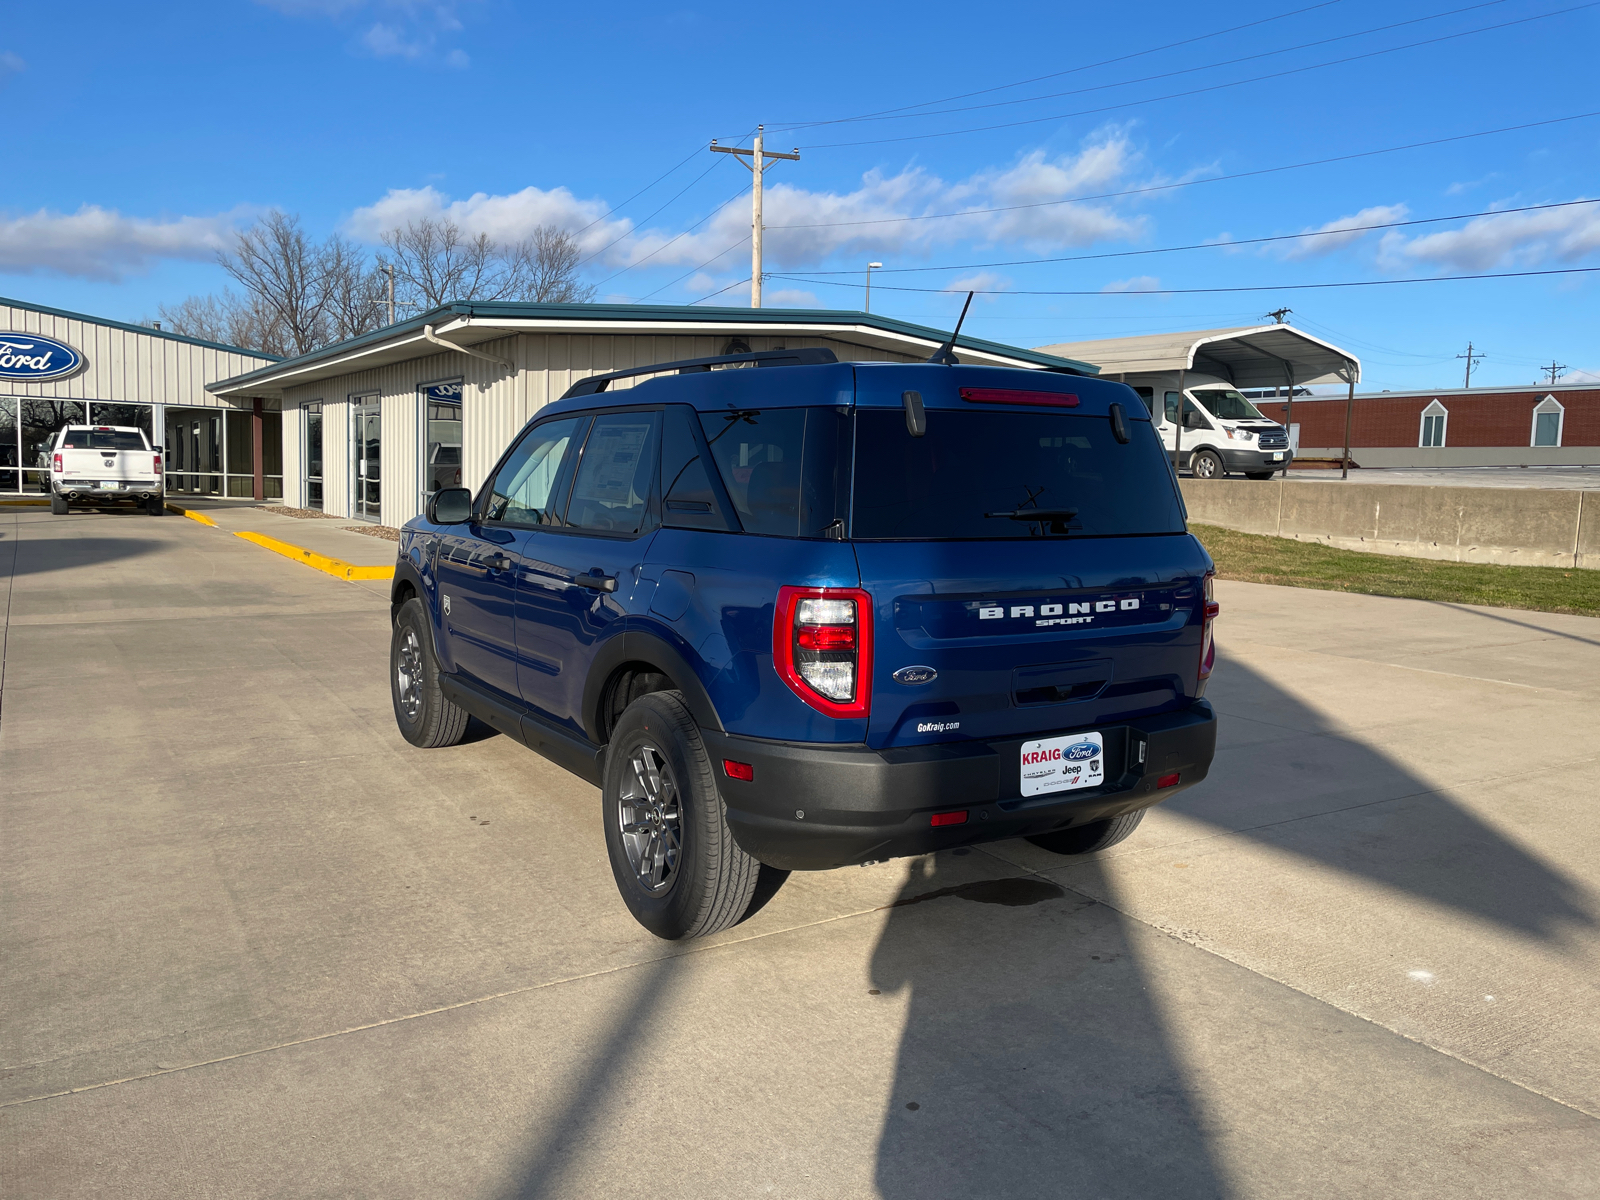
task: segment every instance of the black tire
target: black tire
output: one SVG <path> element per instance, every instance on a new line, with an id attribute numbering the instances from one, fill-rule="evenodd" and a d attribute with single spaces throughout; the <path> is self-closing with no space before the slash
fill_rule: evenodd
<path id="1" fill-rule="evenodd" d="M 66 499 L 52 491 L 50 497 L 50 510 L 53 515 L 67 515 L 70 511 L 68 503 Z"/>
<path id="2" fill-rule="evenodd" d="M 146 501 L 146 511 L 149 516 L 163 516 L 165 512 L 164 500 L 160 497 L 153 497 Z"/>
<path id="3" fill-rule="evenodd" d="M 1263 481 L 1272 479 L 1277 472 L 1272 471 L 1266 472 L 1246 472 L 1246 479 Z"/>
<path id="4" fill-rule="evenodd" d="M 1190 469 L 1193 478 L 1200 479 L 1223 478 L 1226 474 L 1225 466 L 1219 455 L 1210 450 L 1202 450 L 1191 456 Z"/>
<path id="5" fill-rule="evenodd" d="M 458 744 L 465 734 L 469 717 L 467 712 L 445 697 L 439 685 L 439 669 L 426 611 L 420 599 L 412 597 L 402 604 L 395 618 L 391 643 L 390 670 L 391 693 L 397 725 L 408 742 L 421 748 L 439 748 Z"/>
<path id="6" fill-rule="evenodd" d="M 1139 809 L 1111 818 L 1059 831 L 1028 837 L 1027 841 L 1044 849 L 1063 855 L 1080 855 L 1106 849 L 1119 843 L 1131 835 L 1141 822 L 1145 810 Z"/>
<path id="7" fill-rule="evenodd" d="M 713 769 L 697 727 L 679 691 L 650 693 L 633 701 L 618 720 L 607 749 L 602 801 L 606 844 L 619 893 L 637 921 L 656 936 L 668 940 L 706 936 L 729 928 L 748 914 L 757 885 L 761 865 L 738 846 L 729 828 Z"/>

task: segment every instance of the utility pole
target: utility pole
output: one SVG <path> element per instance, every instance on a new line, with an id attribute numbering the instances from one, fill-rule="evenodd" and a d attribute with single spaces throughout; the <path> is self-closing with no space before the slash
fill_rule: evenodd
<path id="1" fill-rule="evenodd" d="M 387 267 L 388 282 L 387 287 L 388 323 L 391 327 L 395 322 L 395 284 L 394 267 L 391 262 Z"/>
<path id="2" fill-rule="evenodd" d="M 1470 378 L 1476 362 L 1482 360 L 1486 357 L 1481 354 L 1474 354 L 1474 346 L 1469 340 L 1469 345 L 1465 354 L 1457 354 L 1456 359 L 1466 359 L 1465 378 L 1464 388 L 1470 388 Z"/>
<path id="3" fill-rule="evenodd" d="M 798 161 L 800 156 L 797 146 L 791 153 L 764 151 L 764 126 L 758 125 L 753 148 L 748 150 L 735 147 L 721 147 L 714 138 L 709 147 L 712 152 L 728 153 L 739 157 L 739 161 L 744 162 L 743 156 L 750 155 L 752 160 L 744 164 L 752 170 L 753 178 L 752 211 L 752 253 L 751 308 L 761 308 L 762 287 L 763 175 L 772 164 L 766 159 Z"/>
<path id="4" fill-rule="evenodd" d="M 1561 374 L 1564 374 L 1568 367 L 1563 364 L 1559 364 L 1552 358 L 1552 363 L 1548 366 L 1540 369 L 1548 375 L 1547 383 L 1553 386 L 1558 380 Z"/>
<path id="5" fill-rule="evenodd" d="M 868 262 L 866 272 L 866 285 L 864 311 L 870 314 L 870 297 L 871 275 L 872 270 L 877 269 L 881 269 L 883 265 L 881 262 Z"/>
<path id="6" fill-rule="evenodd" d="M 1272 318 L 1275 324 L 1284 324 L 1288 323 L 1286 319 L 1293 310 L 1287 307 L 1283 307 L 1264 314 L 1268 317 Z"/>

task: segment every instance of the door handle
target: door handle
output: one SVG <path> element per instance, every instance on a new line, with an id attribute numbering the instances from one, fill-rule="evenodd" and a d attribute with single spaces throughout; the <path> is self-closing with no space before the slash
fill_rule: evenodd
<path id="1" fill-rule="evenodd" d="M 606 593 L 611 593 L 616 590 L 617 582 L 615 576 L 605 576 L 599 568 L 592 568 L 588 574 L 575 576 L 574 583 L 588 589 Z"/>
<path id="2" fill-rule="evenodd" d="M 483 561 L 486 569 L 497 571 L 504 571 L 509 569 L 511 565 L 511 560 L 503 554 L 497 552 L 486 557 Z"/>

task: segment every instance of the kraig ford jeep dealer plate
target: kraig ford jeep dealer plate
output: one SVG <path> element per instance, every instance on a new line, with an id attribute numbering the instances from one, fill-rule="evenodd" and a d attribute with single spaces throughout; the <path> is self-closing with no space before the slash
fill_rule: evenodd
<path id="1" fill-rule="evenodd" d="M 1100 785 L 1104 778 L 1103 738 L 1098 731 L 1025 742 L 1021 748 L 1021 796 L 1028 797 L 1053 792 L 1088 789 Z"/>

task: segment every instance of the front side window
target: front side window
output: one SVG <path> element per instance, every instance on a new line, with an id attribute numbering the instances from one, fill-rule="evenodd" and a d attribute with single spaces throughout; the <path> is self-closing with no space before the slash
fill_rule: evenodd
<path id="1" fill-rule="evenodd" d="M 595 418 L 581 457 L 565 522 L 575 528 L 608 533 L 637 534 L 646 528 L 651 490 L 657 457 L 656 446 L 660 415 L 655 412 L 606 413 Z"/>
<path id="2" fill-rule="evenodd" d="M 545 422 L 530 429 L 522 438 L 495 476 L 483 508 L 483 520 L 490 522 L 528 528 L 561 524 L 574 454 L 574 444 L 590 419 L 574 417 Z"/>
<path id="3" fill-rule="evenodd" d="M 1211 429 L 1210 423 L 1196 406 L 1192 399 L 1186 396 L 1182 398 L 1184 418 L 1184 429 Z M 1180 394 L 1176 391 L 1166 391 L 1165 396 L 1165 421 L 1169 424 L 1176 423 Z"/>
<path id="4" fill-rule="evenodd" d="M 782 409 L 713 411 L 701 414 L 702 425 L 714 459 L 746 532 L 791 537 L 842 537 L 849 496 L 851 419 L 848 407 L 815 407 Z"/>

